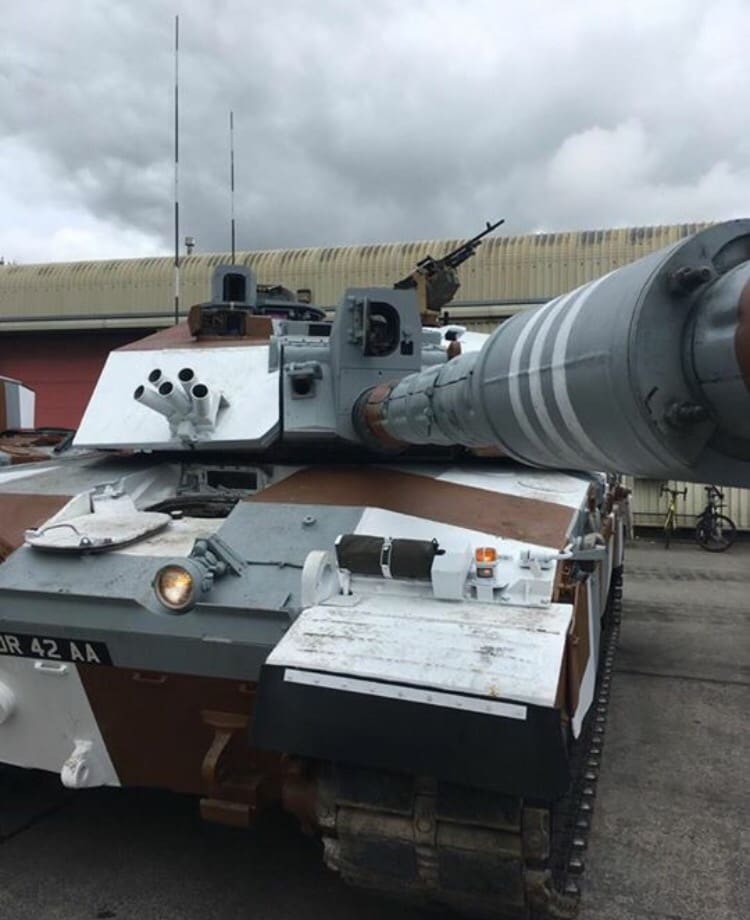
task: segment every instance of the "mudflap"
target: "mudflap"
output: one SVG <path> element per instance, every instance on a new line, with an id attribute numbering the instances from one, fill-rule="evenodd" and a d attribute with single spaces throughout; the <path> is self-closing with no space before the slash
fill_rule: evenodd
<path id="1" fill-rule="evenodd" d="M 446 693 L 427 687 L 416 687 L 381 681 L 359 680 L 350 676 L 267 665 L 262 670 L 251 731 L 252 747 L 329 761 L 411 773 L 550 802 L 565 794 L 571 780 L 560 712 L 556 709 L 464 694 Z"/>

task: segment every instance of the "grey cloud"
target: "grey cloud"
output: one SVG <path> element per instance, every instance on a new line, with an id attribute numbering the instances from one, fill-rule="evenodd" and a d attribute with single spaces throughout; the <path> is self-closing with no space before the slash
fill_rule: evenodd
<path id="1" fill-rule="evenodd" d="M 739 0 L 607 3 L 586 2 L 505 4 L 372 0 L 365 5 L 335 0 L 250 5 L 236 0 L 181 3 L 181 202 L 184 232 L 195 235 L 202 251 L 228 247 L 228 111 L 235 109 L 239 243 L 246 249 L 469 235 L 484 219 L 505 215 L 510 233 L 730 216 L 750 201 L 750 143 L 741 118 L 750 98 L 750 75 L 744 65 L 743 39 L 750 27 L 750 10 Z M 0 86 L 8 102 L 0 113 L 0 141 L 26 145 L 48 169 L 47 186 L 73 225 L 82 216 L 152 240 L 165 251 L 171 244 L 172 5 L 164 0 L 82 0 L 74 8 L 53 0 L 6 0 Z"/>

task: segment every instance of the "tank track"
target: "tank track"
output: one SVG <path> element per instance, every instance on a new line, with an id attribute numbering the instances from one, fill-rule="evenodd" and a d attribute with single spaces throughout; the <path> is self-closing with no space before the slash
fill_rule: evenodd
<path id="1" fill-rule="evenodd" d="M 577 914 L 588 833 L 591 825 L 599 766 L 602 753 L 612 670 L 620 623 L 623 571 L 615 570 L 603 622 L 602 645 L 595 700 L 571 752 L 572 783 L 568 795 L 553 804 L 524 801 L 516 797 L 440 782 L 428 777 L 417 777 L 328 763 L 317 774 L 317 822 L 323 836 L 325 863 L 348 883 L 412 903 L 453 910 L 477 920 L 568 920 Z"/>

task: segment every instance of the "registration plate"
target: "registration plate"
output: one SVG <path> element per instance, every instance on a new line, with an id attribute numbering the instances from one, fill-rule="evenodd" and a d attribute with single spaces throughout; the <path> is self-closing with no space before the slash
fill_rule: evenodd
<path id="1" fill-rule="evenodd" d="M 0 655 L 87 664 L 111 665 L 112 661 L 105 643 L 94 641 L 13 633 L 0 632 Z"/>

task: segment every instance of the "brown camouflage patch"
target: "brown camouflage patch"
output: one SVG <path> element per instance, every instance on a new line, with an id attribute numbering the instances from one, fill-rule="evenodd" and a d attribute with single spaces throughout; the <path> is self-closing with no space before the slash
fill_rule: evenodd
<path id="1" fill-rule="evenodd" d="M 0 493 L 0 561 L 2 561 L 24 542 L 24 534 L 27 529 L 38 527 L 58 511 L 70 500 L 71 496 L 22 494 L 16 493 Z"/>
<path id="2" fill-rule="evenodd" d="M 254 502 L 270 502 L 374 507 L 555 548 L 562 547 L 576 511 L 566 506 L 455 484 L 425 476 L 382 468 L 307 468 L 247 499 Z"/>
<path id="3" fill-rule="evenodd" d="M 255 700 L 256 684 L 236 680 L 79 664 L 77 668 L 110 757 L 122 785 L 171 789 L 177 792 L 222 798 L 217 783 L 239 792 L 246 777 L 256 771 L 271 774 L 278 772 L 278 756 L 254 751 L 249 747 L 247 726 L 251 718 Z M 216 725 L 234 723 L 239 729 L 221 751 L 221 762 L 217 759 Z"/>
<path id="4" fill-rule="evenodd" d="M 236 336 L 226 336 L 196 339 L 191 333 L 186 323 L 181 323 L 158 331 L 149 336 L 127 344 L 116 350 L 141 351 L 181 349 L 195 349 L 199 350 L 218 347 L 243 347 L 264 345 L 268 344 L 270 334 L 264 324 L 262 335 Z M 251 325 L 251 332 L 259 330 L 257 325 Z"/>

